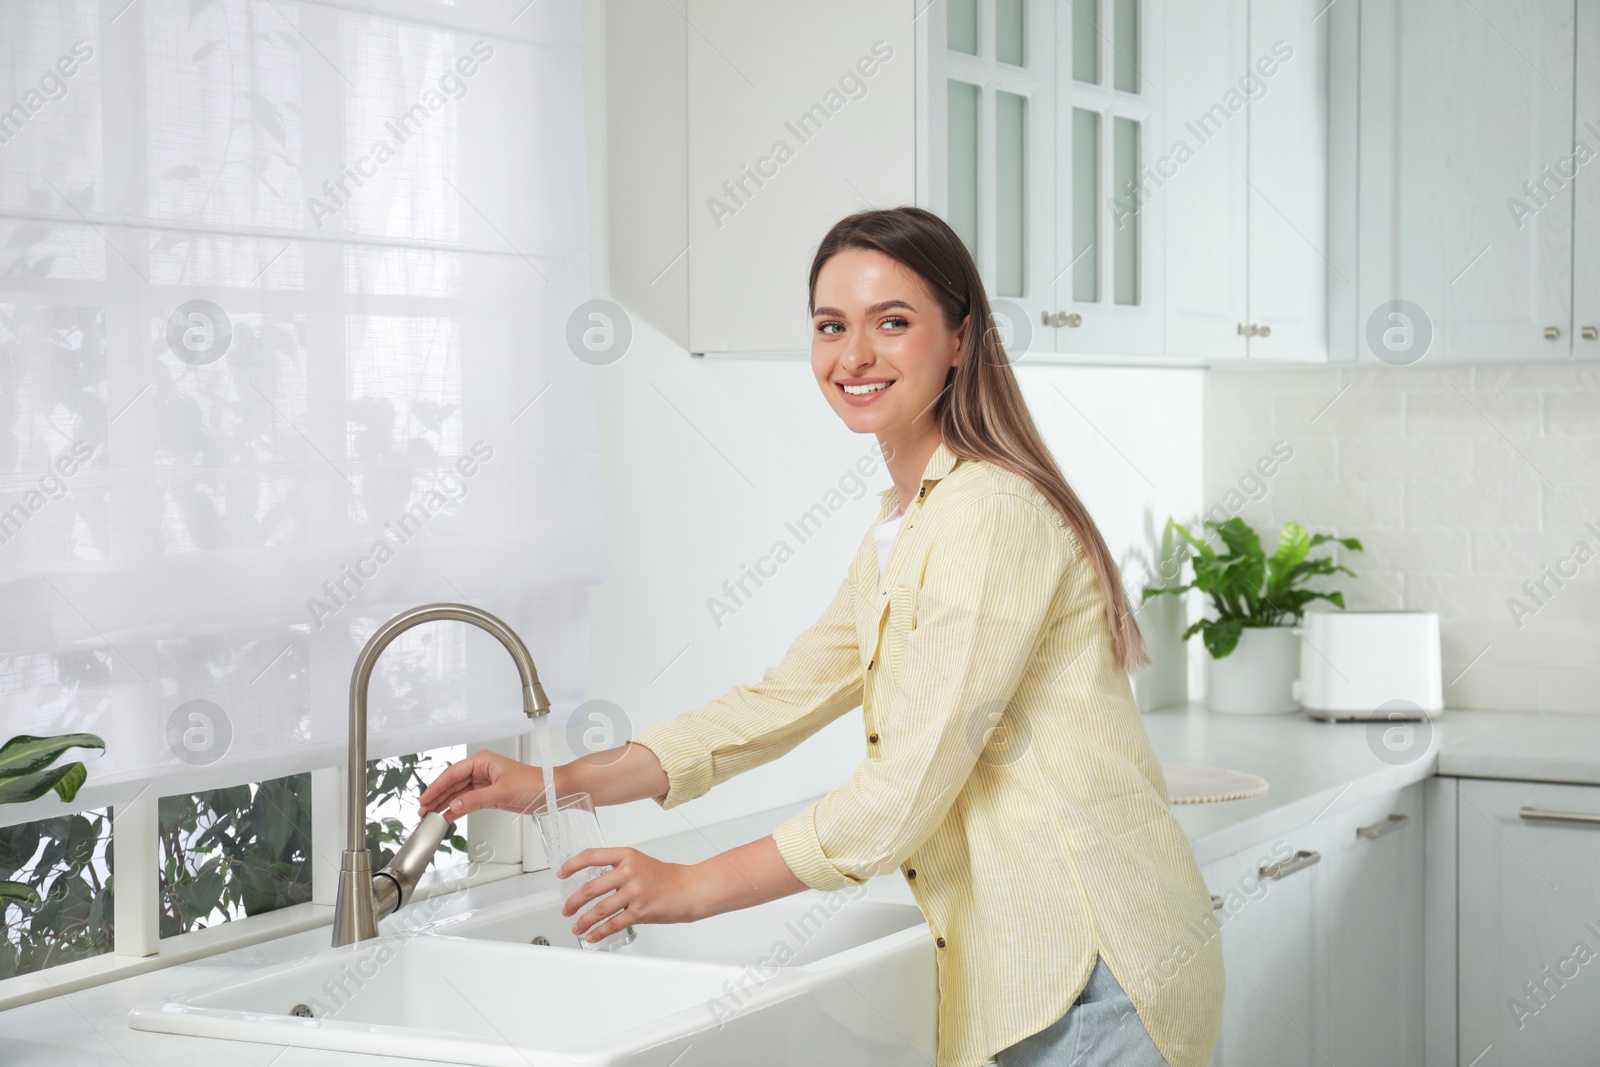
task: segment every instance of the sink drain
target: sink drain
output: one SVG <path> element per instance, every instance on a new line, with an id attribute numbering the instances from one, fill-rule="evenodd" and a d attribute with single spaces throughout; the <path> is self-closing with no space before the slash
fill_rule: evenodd
<path id="1" fill-rule="evenodd" d="M 535 935 L 531 940 L 530 944 L 538 946 L 549 946 L 550 943 L 546 937 L 542 935 Z"/>
<path id="2" fill-rule="evenodd" d="M 314 1018 L 313 1013 L 307 1004 L 301 1003 L 291 1008 L 289 1014 L 294 1017 L 307 1018 Z"/>

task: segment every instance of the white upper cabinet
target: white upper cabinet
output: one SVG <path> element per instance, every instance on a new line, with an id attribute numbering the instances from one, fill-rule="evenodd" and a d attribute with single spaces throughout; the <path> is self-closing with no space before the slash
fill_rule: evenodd
<path id="1" fill-rule="evenodd" d="M 1600 0 L 1580 0 L 1577 8 L 1575 141 L 1583 146 L 1588 160 L 1574 178 L 1574 230 L 1572 351 L 1577 358 L 1600 359 L 1600 177 L 1592 167 L 1600 160 Z"/>
<path id="2" fill-rule="evenodd" d="M 975 257 L 1008 349 L 1053 350 L 1052 332 L 1042 326 L 1042 317 L 1052 305 L 1055 111 L 1055 4 L 1044 0 L 951 0 L 930 7 L 919 21 L 919 51 L 927 57 L 925 77 L 920 80 L 926 141 L 919 174 L 919 199 L 951 224 Z"/>
<path id="3" fill-rule="evenodd" d="M 688 346 L 691 352 L 807 350 L 810 342 L 806 305 L 807 269 L 818 242 L 836 220 L 856 210 L 913 203 L 915 194 L 915 53 L 910 4 L 830 1 L 801 5 L 749 3 L 745 0 L 687 0 Z"/>
<path id="4" fill-rule="evenodd" d="M 804 276 L 817 242 L 836 219 L 862 208 L 921 203 L 948 219 L 972 252 L 1011 350 L 1066 361 L 1202 362 L 1229 358 L 1316 359 L 1325 355 L 1327 264 L 1327 20 L 1315 17 L 1323 0 L 975 0 L 777 5 L 725 0 L 686 0 L 683 17 L 640 0 L 613 0 L 609 9 L 608 136 L 612 283 L 619 300 L 694 352 L 803 352 L 809 348 Z"/>
<path id="5" fill-rule="evenodd" d="M 1053 327 L 1059 352 L 1137 356 L 1164 355 L 1162 321 L 1162 203 L 1154 197 L 1149 176 L 1162 147 L 1157 78 L 1160 72 L 1163 3 L 1146 0 L 1078 0 L 1063 6 L 1057 20 L 1057 97 Z"/>
<path id="6" fill-rule="evenodd" d="M 1573 353 L 1574 266 L 1584 284 L 1580 327 L 1595 323 L 1596 209 L 1592 178 L 1575 158 L 1574 135 L 1594 152 L 1600 141 L 1584 123 L 1595 119 L 1595 3 L 1583 0 L 1580 20 L 1574 0 L 1390 0 L 1360 6 L 1359 293 L 1352 339 L 1359 359 L 1414 363 L 1425 340 L 1428 361 L 1494 361 L 1567 358 Z M 1574 176 L 1579 183 L 1582 226 L 1574 249 Z M 1575 20 L 1585 25 L 1585 47 L 1575 55 Z M 1582 114 L 1574 117 L 1575 90 L 1586 92 Z M 1578 340 L 1579 354 L 1593 354 L 1600 345 Z"/>
<path id="7" fill-rule="evenodd" d="M 1159 73 L 1162 6 L 1159 0 L 1077 0 L 1071 5 L 1041 0 L 952 0 L 933 9 L 920 45 L 927 57 L 927 134 L 920 188 L 929 206 L 951 222 L 974 253 L 999 318 L 1025 318 L 1029 352 L 1087 357 L 1163 357 L 1161 204 L 1150 200 L 1149 166 L 1160 151 Z"/>
<path id="8" fill-rule="evenodd" d="M 1159 196 L 1167 206 L 1166 350 L 1208 359 L 1243 358 L 1248 341 L 1239 327 L 1248 320 L 1248 120 L 1242 106 L 1230 111 L 1224 97 L 1237 89 L 1236 81 L 1248 67 L 1248 0 L 1198 0 L 1169 6 L 1167 23 L 1174 45 L 1166 50 L 1164 85 L 1169 134 Z"/>
<path id="9" fill-rule="evenodd" d="M 1329 29 L 1325 0 L 1199 0 L 1168 5 L 1164 95 L 1168 146 L 1157 174 L 1164 181 L 1156 195 L 1166 202 L 1166 349 L 1168 356 L 1212 360 L 1248 357 L 1276 360 L 1321 360 L 1327 357 L 1327 305 L 1331 274 L 1353 288 L 1353 271 L 1330 267 L 1328 241 Z"/>
<path id="10" fill-rule="evenodd" d="M 1249 18 L 1249 71 L 1261 89 L 1245 109 L 1248 122 L 1248 318 L 1246 322 L 1250 356 L 1279 360 L 1324 360 L 1327 356 L 1326 316 L 1330 269 L 1328 250 L 1328 0 L 1251 0 Z M 1333 283 L 1354 287 L 1354 277 L 1335 275 Z"/>

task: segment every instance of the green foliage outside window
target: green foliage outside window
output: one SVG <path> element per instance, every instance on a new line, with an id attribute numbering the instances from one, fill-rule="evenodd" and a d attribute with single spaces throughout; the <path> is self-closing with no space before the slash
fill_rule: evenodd
<path id="1" fill-rule="evenodd" d="M 161 798 L 157 807 L 161 868 L 160 936 L 167 937 L 311 900 L 311 775 L 299 774 L 269 781 Z M 109 813 L 78 812 L 0 829 L 0 884 L 14 885 L 13 895 L 0 900 L 0 979 L 112 951 L 114 883 Z M 410 809 L 437 769 L 425 753 L 369 762 L 367 772 L 368 811 L 397 805 Z M 376 870 L 390 860 L 411 827 L 394 816 L 367 820 L 366 842 Z M 467 842 L 455 833 L 440 847 L 439 856 L 466 855 Z"/>

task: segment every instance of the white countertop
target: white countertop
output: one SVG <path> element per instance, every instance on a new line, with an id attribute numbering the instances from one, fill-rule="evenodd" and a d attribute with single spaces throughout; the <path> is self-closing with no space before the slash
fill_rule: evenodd
<path id="1" fill-rule="evenodd" d="M 1296 714 L 1265 716 L 1214 715 L 1193 703 L 1148 713 L 1143 720 L 1161 762 L 1201 764 L 1254 773 L 1268 780 L 1269 790 L 1258 797 L 1212 804 L 1180 805 L 1173 808 L 1202 866 L 1305 824 L 1329 812 L 1388 793 L 1434 774 L 1600 784 L 1600 716 L 1448 711 L 1409 739 L 1384 735 L 1394 724 L 1323 723 Z M 224 1062 L 234 1067 L 384 1067 L 425 1062 L 133 1031 L 126 1024 L 127 1011 L 135 1004 L 187 988 L 231 982 L 261 967 L 317 953 L 327 945 L 327 928 L 320 928 L 0 1012 L 0 1067 L 166 1067 L 173 1064 Z M 805 804 L 795 804 L 647 843 L 643 850 L 662 858 L 688 863 L 761 836 Z M 444 915 L 549 887 L 549 874 L 542 872 L 475 887 L 457 894 L 438 913 Z M 896 873 L 876 881 L 873 894 L 911 899 Z"/>

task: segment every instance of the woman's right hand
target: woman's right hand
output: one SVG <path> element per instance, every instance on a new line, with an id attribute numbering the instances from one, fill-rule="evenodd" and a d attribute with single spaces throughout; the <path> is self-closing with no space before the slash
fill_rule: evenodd
<path id="1" fill-rule="evenodd" d="M 489 750 L 481 750 L 468 758 L 451 765 L 430 784 L 420 798 L 420 814 L 436 811 L 452 822 L 474 811 L 494 808 L 523 815 L 543 807 L 544 787 L 542 770 Z"/>

